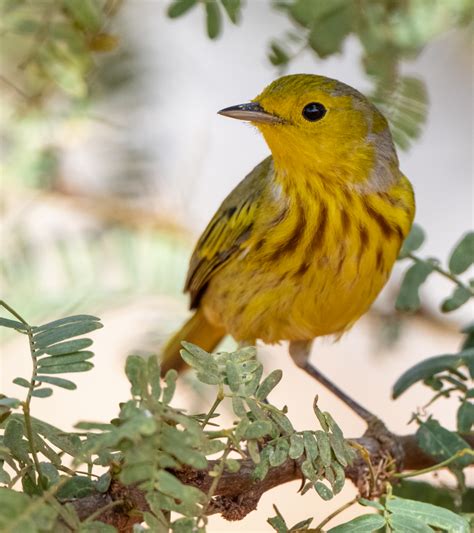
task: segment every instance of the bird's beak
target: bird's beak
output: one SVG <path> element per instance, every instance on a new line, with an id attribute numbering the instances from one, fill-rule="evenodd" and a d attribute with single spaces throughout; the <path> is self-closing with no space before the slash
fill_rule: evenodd
<path id="1" fill-rule="evenodd" d="M 261 106 L 261 105 L 255 102 L 247 103 L 228 107 L 218 111 L 218 114 L 232 118 L 257 123 L 264 123 L 268 124 L 283 123 L 282 119 L 265 111 Z"/>

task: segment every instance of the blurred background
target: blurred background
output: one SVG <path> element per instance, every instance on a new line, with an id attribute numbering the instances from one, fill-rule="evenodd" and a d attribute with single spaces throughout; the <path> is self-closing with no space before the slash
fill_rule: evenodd
<path id="1" fill-rule="evenodd" d="M 181 292 L 193 243 L 225 196 L 269 151 L 254 128 L 216 115 L 218 109 L 250 100 L 281 73 L 316 73 L 339 79 L 372 96 L 389 117 L 399 148 L 401 167 L 414 185 L 417 201 L 417 221 L 429 235 L 422 253 L 443 259 L 473 222 L 472 45 L 472 2 L 463 0 L 360 2 L 335 1 L 329 11 L 317 0 L 224 2 L 220 4 L 192 1 L 128 0 L 1 0 L 0 52 L 1 296 L 33 325 L 79 311 L 100 316 L 106 327 L 95 334 L 95 370 L 77 377 L 79 393 L 58 390 L 53 398 L 35 402 L 34 414 L 68 430 L 72 420 L 110 420 L 129 393 L 122 366 L 128 353 L 156 354 L 167 337 L 187 316 L 187 298 Z M 448 281 L 433 275 L 422 289 L 422 311 L 406 318 L 393 310 L 404 264 L 397 264 L 392 279 L 372 310 L 338 344 L 317 341 L 312 361 L 359 401 L 384 419 L 392 430 L 406 434 L 409 410 L 427 402 L 426 392 L 416 387 L 394 403 L 389 398 L 390 387 L 403 370 L 424 357 L 458 350 L 460 327 L 474 316 L 468 305 L 440 320 L 439 302 L 452 291 Z M 284 346 L 259 347 L 266 371 L 283 368 L 284 380 L 275 393 L 274 403 L 287 404 L 293 424 L 301 430 L 314 424 L 311 403 L 315 393 L 320 394 L 320 405 L 334 415 L 348 436 L 358 436 L 364 427 L 348 410 L 291 365 Z M 323 517 L 354 494 L 348 483 L 342 494 L 318 510 L 319 499 L 313 492 L 300 497 L 297 482 L 266 493 L 256 512 L 236 524 L 212 516 L 209 530 L 266 531 L 274 502 L 291 523 L 310 515 Z M 0 391 L 13 395 L 12 379 L 30 368 L 24 339 L 3 332 L 0 359 Z M 210 405 L 213 393 L 186 376 L 180 386 L 178 403 L 197 412 Z M 445 403 L 433 408 L 439 421 L 449 424 L 455 410 Z M 346 521 L 352 510 L 337 518 Z"/>

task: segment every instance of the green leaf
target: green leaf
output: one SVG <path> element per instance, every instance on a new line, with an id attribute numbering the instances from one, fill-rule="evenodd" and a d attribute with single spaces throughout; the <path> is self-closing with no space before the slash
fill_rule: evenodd
<path id="1" fill-rule="evenodd" d="M 465 234 L 460 241 L 455 247 L 449 260 L 449 268 L 452 273 L 458 275 L 466 271 L 474 262 L 474 232 L 471 231 Z"/>
<path id="2" fill-rule="evenodd" d="M 46 479 L 47 487 L 48 488 L 55 484 L 59 482 L 59 473 L 57 469 L 53 464 L 45 462 L 39 462 L 40 466 L 41 476 Z"/>
<path id="3" fill-rule="evenodd" d="M 35 381 L 41 382 L 42 383 L 46 383 L 70 390 L 74 390 L 77 388 L 76 384 L 69 380 L 62 378 L 55 377 L 51 376 L 46 376 L 40 375 L 35 377 Z"/>
<path id="4" fill-rule="evenodd" d="M 392 513 L 423 522 L 425 524 L 438 528 L 446 530 L 451 533 L 469 533 L 469 525 L 466 519 L 448 510 L 427 503 L 404 499 L 396 497 L 387 500 L 386 507 Z"/>
<path id="5" fill-rule="evenodd" d="M 24 378 L 20 377 L 18 377 L 13 380 L 14 385 L 15 384 L 26 388 L 29 388 L 30 386 L 30 382 Z"/>
<path id="6" fill-rule="evenodd" d="M 354 18 L 352 0 L 340 0 L 333 3 L 334 9 L 323 14 L 318 19 L 313 21 L 312 28 L 309 37 L 309 43 L 312 49 L 317 53 L 319 57 L 324 58 L 337 52 L 341 51 L 342 44 L 346 37 L 351 32 Z"/>
<path id="7" fill-rule="evenodd" d="M 182 500 L 183 502 L 204 503 L 206 502 L 206 495 L 198 489 L 194 487 L 185 485 L 178 480 L 175 476 L 166 471 L 159 471 L 156 475 L 159 491 L 176 499 Z"/>
<path id="8" fill-rule="evenodd" d="M 100 322 L 100 318 L 90 315 L 73 315 L 68 317 L 67 317 L 50 322 L 40 326 L 34 327 L 33 330 L 35 335 L 39 333 L 44 331 L 53 329 L 59 326 L 81 322 L 88 322 L 93 321 Z"/>
<path id="9" fill-rule="evenodd" d="M 56 494 L 59 500 L 67 500 L 72 499 L 83 498 L 92 494 L 95 492 L 95 484 L 89 477 L 83 476 L 74 476 L 69 479 L 61 486 L 59 488 Z"/>
<path id="10" fill-rule="evenodd" d="M 3 437 L 3 445 L 10 449 L 13 456 L 26 464 L 30 464 L 29 454 L 28 456 L 29 450 L 27 443 L 23 438 L 24 429 L 23 424 L 20 420 L 11 416 L 6 425 Z"/>
<path id="11" fill-rule="evenodd" d="M 470 432 L 474 424 L 474 403 L 464 400 L 459 408 L 457 412 L 457 427 L 458 431 L 466 433 Z"/>
<path id="12" fill-rule="evenodd" d="M 141 356 L 132 355 L 127 357 L 125 369 L 125 372 L 129 381 L 131 384 L 131 392 L 133 396 L 142 396 L 146 387 L 146 362 Z"/>
<path id="13" fill-rule="evenodd" d="M 220 0 L 229 18 L 233 24 L 237 24 L 240 18 L 241 0 Z"/>
<path id="14" fill-rule="evenodd" d="M 358 503 L 362 505 L 362 506 L 366 506 L 374 508 L 380 511 L 384 510 L 383 504 L 382 506 L 378 501 L 374 500 L 369 500 L 364 498 L 360 498 Z"/>
<path id="15" fill-rule="evenodd" d="M 319 481 L 318 480 L 315 484 L 314 482 L 314 487 L 319 496 L 325 501 L 332 499 L 334 495 L 333 494 L 332 490 L 323 483 Z"/>
<path id="16" fill-rule="evenodd" d="M 292 532 L 300 532 L 309 528 L 309 526 L 313 520 L 313 518 L 310 518 L 300 521 L 291 527 L 290 530 Z"/>
<path id="17" fill-rule="evenodd" d="M 289 530 L 283 517 L 274 504 L 275 513 L 276 512 L 276 516 L 267 519 L 267 521 L 271 526 L 273 529 L 279 533 L 288 533 Z"/>
<path id="18" fill-rule="evenodd" d="M 261 401 L 267 398 L 270 393 L 278 384 L 282 378 L 282 370 L 275 370 L 269 374 L 262 382 L 258 388 L 255 394 L 256 398 Z"/>
<path id="19" fill-rule="evenodd" d="M 271 433 L 272 429 L 272 425 L 270 421 L 258 420 L 251 423 L 246 430 L 245 435 L 244 435 L 246 439 L 256 439 L 261 438 Z"/>
<path id="20" fill-rule="evenodd" d="M 57 513 L 52 507 L 44 505 L 38 505 L 37 499 L 31 498 L 26 494 L 5 488 L 0 488 L 0 531 L 16 531 L 19 533 L 36 533 L 40 531 L 53 531 Z"/>
<path id="21" fill-rule="evenodd" d="M 274 448 L 273 453 L 270 454 L 269 459 L 270 465 L 273 467 L 277 467 L 284 463 L 288 457 L 289 447 L 288 441 L 285 439 L 279 439 L 276 444 Z"/>
<path id="22" fill-rule="evenodd" d="M 112 478 L 110 472 L 106 472 L 105 474 L 101 475 L 97 481 L 96 482 L 95 487 L 98 492 L 105 493 L 109 488 Z"/>
<path id="23" fill-rule="evenodd" d="M 422 381 L 431 377 L 440 372 L 447 370 L 455 370 L 464 363 L 464 362 L 460 354 L 452 355 L 447 354 L 432 357 L 424 360 L 410 368 L 401 375 L 393 386 L 392 397 L 396 399 L 411 386 L 419 381 Z"/>
<path id="24" fill-rule="evenodd" d="M 328 434 L 323 431 L 319 430 L 315 432 L 315 433 L 318 446 L 319 454 L 322 465 L 326 467 L 330 465 L 332 460 L 331 447 L 329 439 Z"/>
<path id="25" fill-rule="evenodd" d="M 389 522 L 394 533 L 432 533 L 435 531 L 423 522 L 413 517 L 408 517 L 402 514 L 392 514 L 389 519 Z"/>
<path id="26" fill-rule="evenodd" d="M 88 322 L 79 322 L 70 324 L 66 324 L 58 327 L 35 334 L 33 338 L 36 348 L 43 349 L 61 341 L 74 337 L 88 333 L 103 327 L 102 323 L 95 321 L 90 321 Z"/>
<path id="27" fill-rule="evenodd" d="M 417 250 L 421 247 L 425 240 L 425 233 L 423 229 L 418 224 L 413 224 L 410 232 L 404 242 L 401 248 L 398 259 L 403 259 L 407 257 L 411 253 Z"/>
<path id="28" fill-rule="evenodd" d="M 152 395 L 155 400 L 159 400 L 161 393 L 161 372 L 157 357 L 153 355 L 148 358 L 147 363 L 147 368 L 148 378 L 151 388 Z"/>
<path id="29" fill-rule="evenodd" d="M 184 14 L 189 10 L 196 5 L 198 0 L 176 0 L 172 2 L 168 8 L 167 13 L 168 17 L 175 18 L 179 17 Z"/>
<path id="30" fill-rule="evenodd" d="M 464 345 L 462 351 L 460 354 L 464 363 L 467 367 L 469 371 L 469 373 L 472 379 L 474 379 L 474 347 L 465 348 Z"/>
<path id="31" fill-rule="evenodd" d="M 235 414 L 239 417 L 243 417 L 245 416 L 247 411 L 246 410 L 245 405 L 243 401 L 240 397 L 236 396 L 232 396 L 232 407 Z"/>
<path id="32" fill-rule="evenodd" d="M 348 461 L 346 456 L 344 444 L 344 440 L 337 437 L 333 434 L 329 434 L 328 436 L 331 447 L 336 458 L 340 464 L 344 467 L 348 467 Z"/>
<path id="33" fill-rule="evenodd" d="M 443 461 L 450 458 L 459 451 L 465 449 L 470 449 L 469 444 L 457 434 L 448 430 L 440 425 L 438 421 L 431 419 L 421 424 L 416 434 L 418 443 L 421 449 L 433 457 L 438 461 Z M 453 461 L 450 466 L 464 467 L 474 462 L 474 457 L 467 455 Z"/>
<path id="34" fill-rule="evenodd" d="M 45 374 L 57 374 L 70 373 L 83 372 L 91 370 L 95 366 L 91 363 L 87 361 L 83 362 L 65 365 L 59 365 L 42 367 L 38 370 Z"/>
<path id="35" fill-rule="evenodd" d="M 206 21 L 207 31 L 209 38 L 214 39 L 218 36 L 221 30 L 221 13 L 218 5 L 216 0 L 206 0 L 205 4 L 206 16 Z"/>
<path id="36" fill-rule="evenodd" d="M 369 533 L 377 531 L 386 525 L 384 517 L 377 514 L 366 514 L 357 517 L 343 524 L 337 526 L 330 529 L 327 533 Z"/>
<path id="37" fill-rule="evenodd" d="M 22 332 L 26 332 L 28 327 L 24 324 L 20 322 L 0 317 L 0 326 L 1 326 L 21 331 Z"/>
<path id="38" fill-rule="evenodd" d="M 259 464 L 261 459 L 260 456 L 260 451 L 259 447 L 258 442 L 257 440 L 248 440 L 247 443 L 247 450 L 249 454 L 250 457 L 254 463 L 255 464 Z"/>
<path id="39" fill-rule="evenodd" d="M 308 431 L 303 431 L 303 439 L 306 456 L 310 461 L 314 463 L 319 454 L 318 445 L 312 432 Z"/>
<path id="40" fill-rule="evenodd" d="M 166 386 L 163 392 L 162 400 L 165 405 L 168 405 L 171 401 L 174 395 L 176 387 L 176 381 L 178 374 L 175 369 L 170 369 L 166 374 L 164 379 Z"/>
<path id="41" fill-rule="evenodd" d="M 304 450 L 304 442 L 303 437 L 299 434 L 296 433 L 290 436 L 290 442 L 289 457 L 292 459 L 298 459 L 303 454 Z"/>
<path id="42" fill-rule="evenodd" d="M 100 30 L 102 24 L 99 4 L 93 0 L 63 0 L 64 5 L 75 21 L 80 27 L 87 31 L 96 32 Z"/>
<path id="43" fill-rule="evenodd" d="M 474 488 L 468 489 L 464 492 L 462 499 L 461 506 L 459 504 L 459 491 L 445 487 L 435 486 L 427 482 L 405 479 L 393 486 L 393 495 L 411 500 L 422 501 L 457 512 L 470 513 L 474 513 Z"/>
<path id="44" fill-rule="evenodd" d="M 226 361 L 226 372 L 227 382 L 232 392 L 238 392 L 240 385 L 242 381 L 239 371 L 238 366 L 231 360 Z"/>
<path id="45" fill-rule="evenodd" d="M 68 366 L 69 364 L 85 361 L 93 357 L 94 353 L 90 351 L 81 351 L 69 354 L 61 356 L 54 356 L 46 357 L 38 359 L 38 363 L 37 364 L 39 369 L 38 372 L 42 372 L 44 367 L 48 367 L 60 365 Z"/>
<path id="46" fill-rule="evenodd" d="M 433 271 L 433 265 L 427 262 L 419 262 L 417 261 L 407 270 L 404 277 L 401 285 L 399 294 L 396 301 L 396 308 L 400 311 L 404 311 L 413 312 L 419 309 L 421 304 L 419 294 L 420 286 L 426 281 L 428 277 Z"/>
<path id="47" fill-rule="evenodd" d="M 50 396 L 53 394 L 53 390 L 50 388 L 40 388 L 32 391 L 32 396 L 41 398 L 45 398 Z"/>
<path id="48" fill-rule="evenodd" d="M 285 65 L 289 62 L 289 58 L 288 54 L 281 45 L 277 42 L 273 41 L 270 45 L 270 49 L 269 58 L 270 62 L 275 66 Z"/>
<path id="49" fill-rule="evenodd" d="M 82 338 L 64 342 L 50 346 L 40 351 L 38 355 L 47 354 L 53 356 L 57 356 L 75 353 L 83 349 L 90 347 L 93 343 L 92 339 L 86 338 Z"/>
<path id="50" fill-rule="evenodd" d="M 21 402 L 19 399 L 7 397 L 4 397 L 0 398 L 0 406 L 3 406 L 12 408 L 16 408 L 20 406 Z"/>
<path id="51" fill-rule="evenodd" d="M 471 293 L 466 287 L 456 286 L 451 296 L 443 301 L 441 307 L 441 312 L 451 312 L 458 309 L 467 302 L 472 297 Z"/>
<path id="52" fill-rule="evenodd" d="M 290 435 L 295 431 L 288 417 L 284 414 L 276 409 L 272 409 L 270 412 L 270 416 L 274 421 L 281 429 L 284 434 Z"/>

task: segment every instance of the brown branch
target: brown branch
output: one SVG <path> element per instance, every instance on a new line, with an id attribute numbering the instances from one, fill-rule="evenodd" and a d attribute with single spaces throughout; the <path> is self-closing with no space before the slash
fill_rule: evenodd
<path id="1" fill-rule="evenodd" d="M 366 450 L 370 459 L 371 469 L 366 459 L 359 453 L 354 463 L 346 469 L 346 477 L 354 483 L 363 496 L 376 496 L 386 481 L 397 482 L 392 474 L 402 471 L 423 469 L 436 464 L 435 460 L 424 452 L 418 445 L 416 435 L 397 436 L 386 433 L 385 438 L 375 437 L 369 433 L 360 438 L 350 439 L 358 448 Z M 266 477 L 260 481 L 254 481 L 253 476 L 254 464 L 250 459 L 240 460 L 240 470 L 236 473 L 224 471 L 207 514 L 220 513 L 226 520 L 240 520 L 256 508 L 262 494 L 275 487 L 291 481 L 303 479 L 300 467 L 301 461 L 288 459 L 281 465 L 270 469 Z M 143 522 L 143 513 L 149 510 L 144 493 L 135 486 L 125 486 L 115 480 L 106 494 L 95 494 L 69 502 L 73 505 L 80 519 L 84 520 L 93 513 L 117 500 L 124 502 L 108 509 L 97 519 L 117 528 L 119 532 L 127 533 L 132 531 L 133 524 Z M 183 483 L 197 487 L 204 492 L 208 491 L 213 479 L 209 474 L 217 461 L 209 461 L 208 469 L 202 470 L 187 468 L 173 472 Z M 474 434 L 461 435 L 474 448 Z M 392 458 L 388 450 L 398 450 L 399 457 Z M 376 477 L 374 485 L 371 478 L 374 472 Z M 388 435 L 390 443 L 386 444 Z"/>

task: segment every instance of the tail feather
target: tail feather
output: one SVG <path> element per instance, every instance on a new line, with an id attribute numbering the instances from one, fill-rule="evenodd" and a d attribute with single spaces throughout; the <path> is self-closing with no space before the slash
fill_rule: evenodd
<path id="1" fill-rule="evenodd" d="M 164 348 L 161 357 L 161 371 L 163 375 L 169 370 L 173 368 L 180 372 L 186 368 L 186 364 L 179 354 L 182 348 L 181 343 L 184 340 L 195 344 L 208 352 L 212 352 L 224 337 L 226 333 L 224 329 L 216 327 L 209 323 L 201 309 L 197 309 L 187 322 L 183 326 L 167 343 Z"/>

